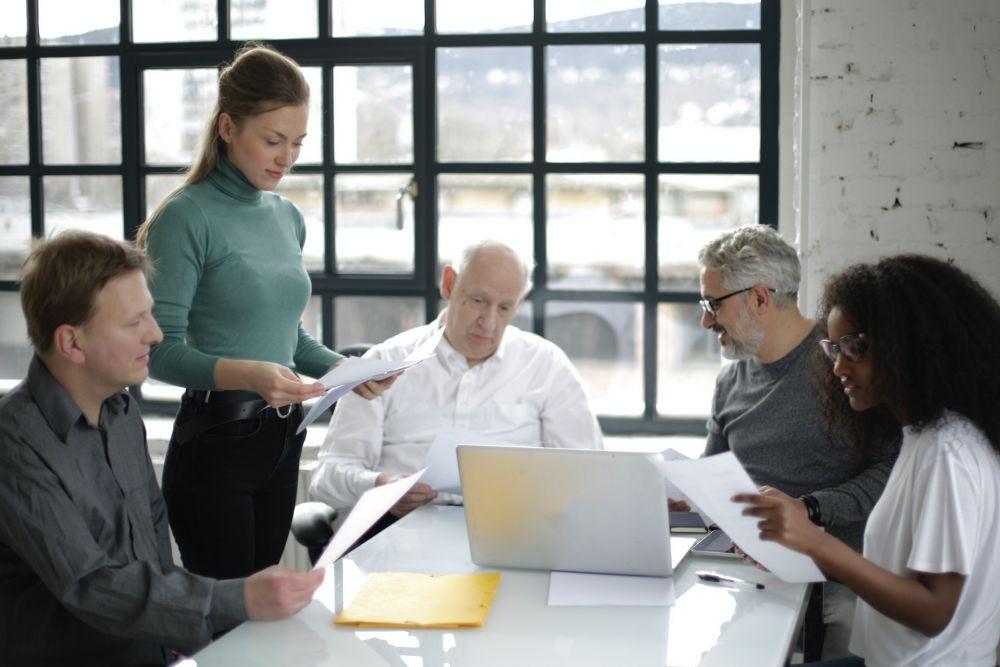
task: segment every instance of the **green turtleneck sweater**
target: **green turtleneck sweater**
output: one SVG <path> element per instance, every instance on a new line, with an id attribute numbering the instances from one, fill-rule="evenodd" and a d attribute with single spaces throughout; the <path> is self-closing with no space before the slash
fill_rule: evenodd
<path id="1" fill-rule="evenodd" d="M 311 283 L 300 254 L 306 233 L 303 218 L 293 204 L 280 196 L 255 188 L 233 164 L 223 157 L 215 170 L 203 181 L 186 186 L 168 201 L 149 231 L 148 252 L 154 261 L 155 273 L 150 285 L 154 301 L 153 313 L 164 334 L 163 342 L 152 349 L 149 372 L 155 379 L 194 389 L 215 389 L 214 366 L 220 357 L 274 362 L 318 378 L 341 356 L 321 345 L 302 328 L 301 317 L 311 293 Z"/>

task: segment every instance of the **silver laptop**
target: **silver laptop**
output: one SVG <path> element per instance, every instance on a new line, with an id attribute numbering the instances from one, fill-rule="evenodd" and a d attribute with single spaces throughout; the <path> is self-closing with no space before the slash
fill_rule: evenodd
<path id="1" fill-rule="evenodd" d="M 672 573 L 667 503 L 664 481 L 648 454 L 604 451 L 507 446 L 458 445 L 457 452 L 472 562 L 487 566 L 667 577 Z"/>

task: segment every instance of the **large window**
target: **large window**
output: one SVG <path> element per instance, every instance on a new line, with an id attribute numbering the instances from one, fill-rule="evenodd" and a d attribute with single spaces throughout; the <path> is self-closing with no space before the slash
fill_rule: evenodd
<path id="1" fill-rule="evenodd" d="M 303 320 L 330 347 L 377 341 L 435 316 L 441 308 L 437 285 L 440 268 L 470 242 L 489 237 L 505 241 L 535 261 L 534 290 L 516 322 L 560 344 L 578 368 L 606 432 L 700 433 L 721 359 L 714 337 L 700 329 L 696 253 L 701 244 L 722 231 L 747 222 L 777 222 L 778 0 L 186 0 L 177 3 L 158 0 L 6 0 L 0 22 L 0 376 L 8 384 L 23 374 L 30 354 L 16 292 L 16 275 L 33 238 L 76 227 L 130 239 L 143 219 L 182 179 L 181 172 L 193 156 L 214 98 L 218 69 L 245 40 L 266 40 L 301 63 L 313 89 L 309 137 L 295 172 L 279 189 L 301 209 L 308 224 L 304 259 L 313 276 L 314 296 Z M 142 388 L 146 409 L 170 411 L 179 391 L 150 381 Z"/>

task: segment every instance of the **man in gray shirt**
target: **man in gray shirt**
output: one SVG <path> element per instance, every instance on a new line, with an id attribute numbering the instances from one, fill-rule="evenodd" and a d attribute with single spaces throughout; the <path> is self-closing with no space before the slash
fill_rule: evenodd
<path id="1" fill-rule="evenodd" d="M 896 452 L 891 450 L 877 460 L 863 462 L 852 457 L 843 434 L 832 430 L 823 413 L 812 372 L 819 336 L 815 321 L 802 315 L 796 304 L 801 268 L 796 252 L 770 226 L 752 225 L 725 233 L 705 246 L 699 253 L 703 327 L 717 333 L 724 357 L 736 360 L 722 369 L 718 377 L 708 427 L 706 456 L 732 450 L 756 484 L 795 498 L 803 513 L 860 551 L 865 523 L 889 476 Z M 853 595 L 844 587 L 831 583 L 824 586 L 825 659 L 846 656 L 853 616 Z"/>
<path id="2" fill-rule="evenodd" d="M 300 573 L 275 566 L 244 579 L 219 581 L 192 574 L 172 564 L 166 512 L 146 447 L 144 426 L 136 403 L 123 389 L 146 379 L 149 347 L 162 338 L 151 312 L 152 301 L 146 286 L 148 259 L 124 243 L 82 232 L 67 232 L 35 248 L 25 265 L 20 297 L 35 352 L 26 379 L 0 401 L 0 665 L 120 665 L 166 664 L 173 650 L 191 652 L 246 619 L 266 620 L 290 616 L 308 603 L 323 573 Z"/>

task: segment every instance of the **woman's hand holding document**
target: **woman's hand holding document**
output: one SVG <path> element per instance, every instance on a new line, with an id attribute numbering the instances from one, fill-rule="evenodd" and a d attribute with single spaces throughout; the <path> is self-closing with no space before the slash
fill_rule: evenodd
<path id="1" fill-rule="evenodd" d="M 297 435 L 316 419 L 341 397 L 368 380 L 383 379 L 420 363 L 432 357 L 444 333 L 444 326 L 402 360 L 392 360 L 358 357 L 348 357 L 318 380 L 328 392 L 313 405 L 296 430 Z"/>
<path id="2" fill-rule="evenodd" d="M 759 494 L 756 487 L 731 451 L 709 457 L 690 460 L 665 460 L 657 462 L 666 477 L 719 526 L 748 555 L 784 581 L 795 583 L 818 582 L 826 579 L 812 560 L 806 556 L 774 542 L 761 540 L 757 517 L 743 515 L 744 505 L 733 501 L 734 496 Z"/>

